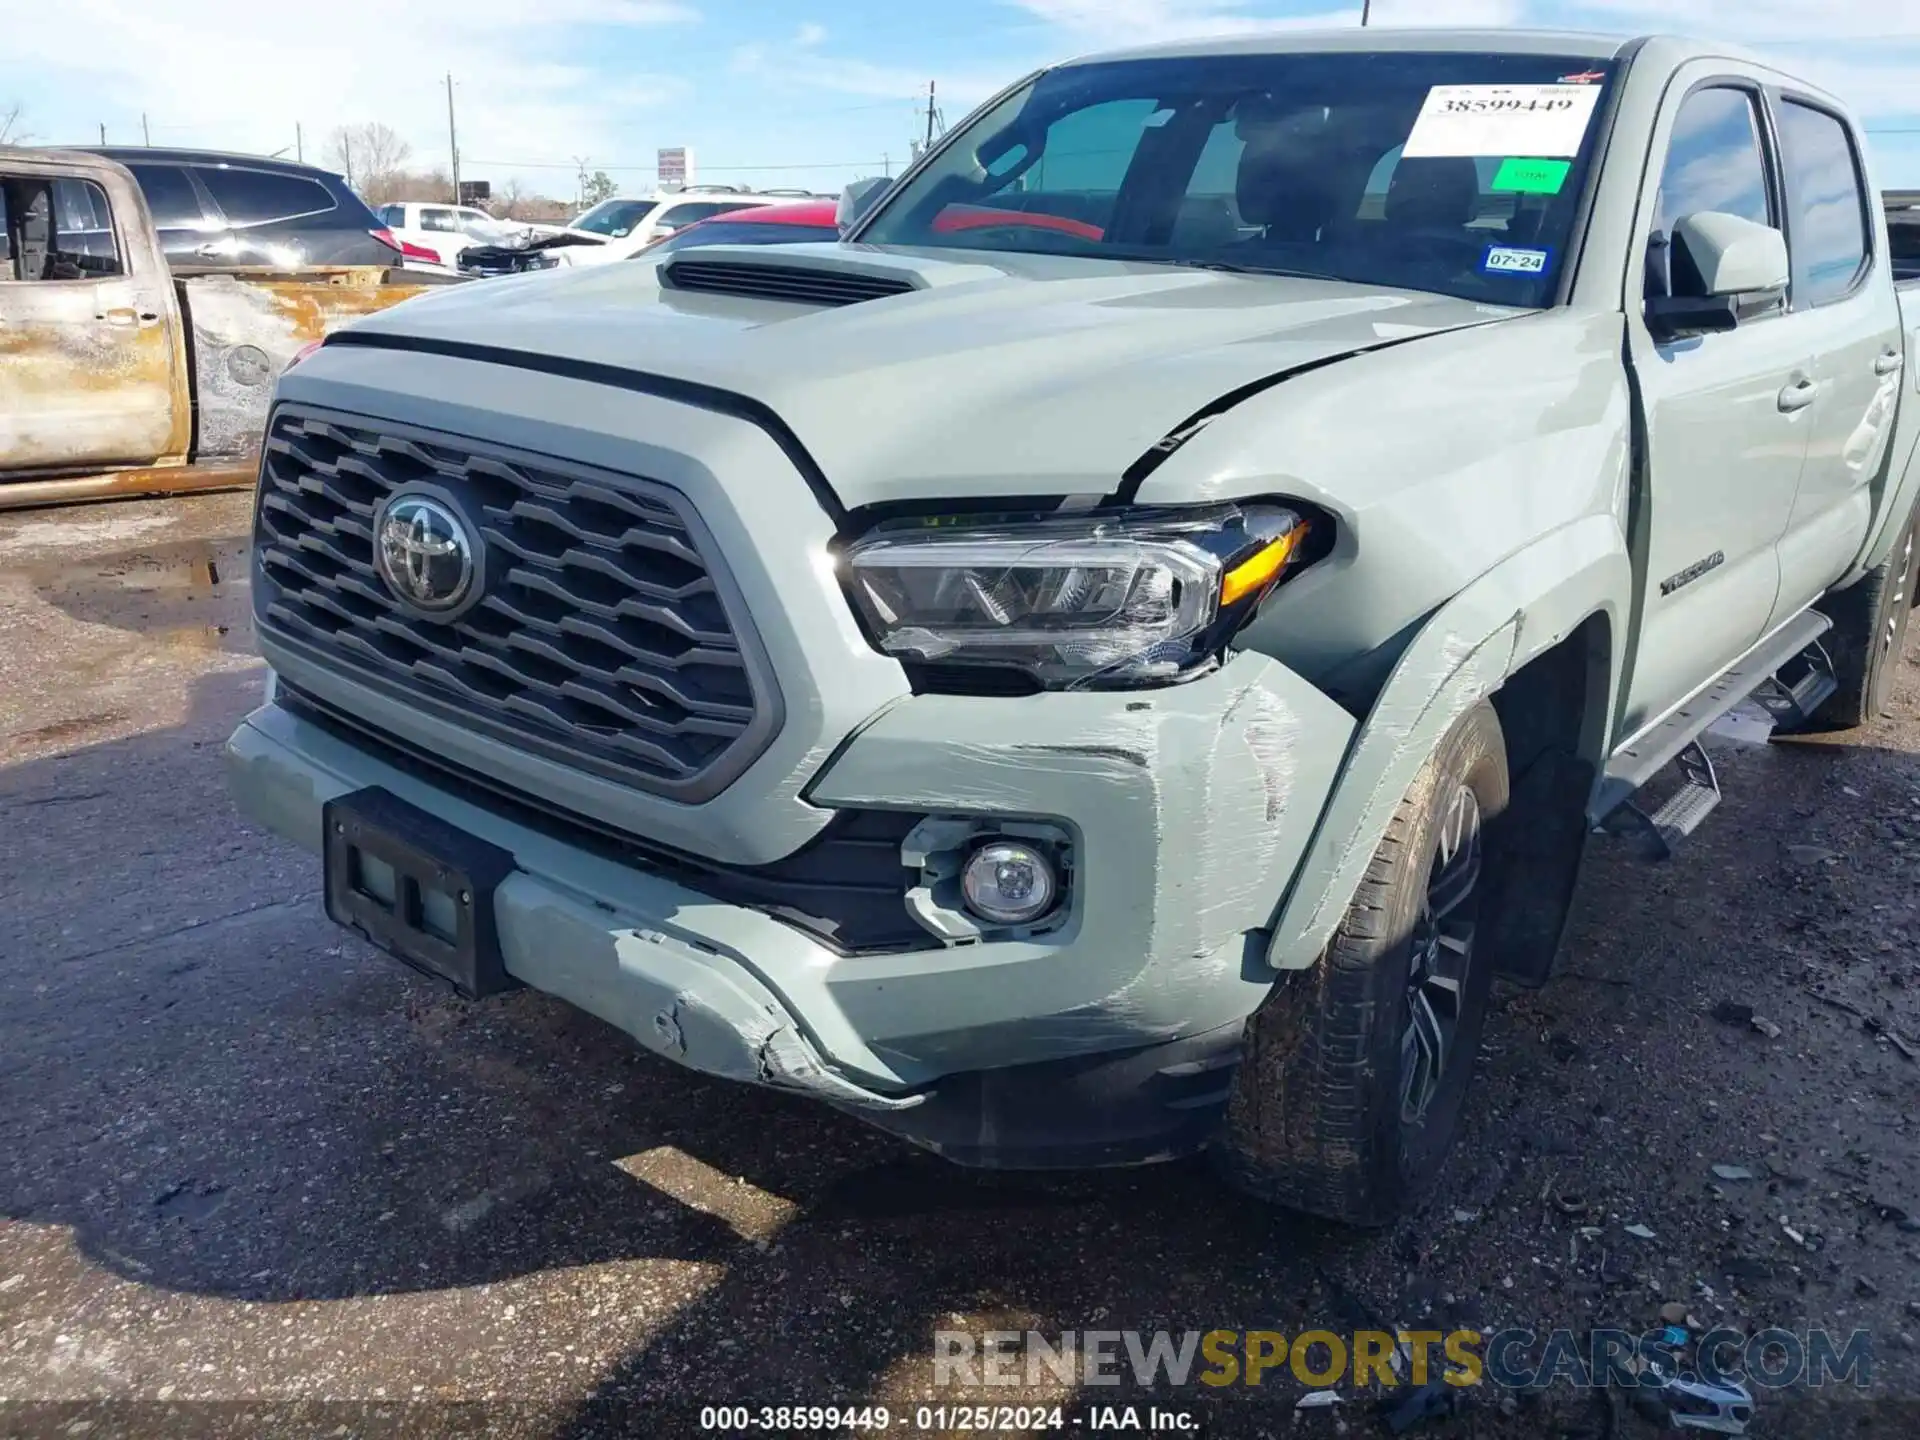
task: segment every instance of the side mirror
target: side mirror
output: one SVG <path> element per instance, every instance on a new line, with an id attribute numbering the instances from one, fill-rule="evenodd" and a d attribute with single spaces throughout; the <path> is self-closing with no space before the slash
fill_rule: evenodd
<path id="1" fill-rule="evenodd" d="M 1646 303 L 1648 327 L 1662 340 L 1729 331 L 1752 314 L 1752 301 L 1781 303 L 1789 282 L 1790 266 L 1785 238 L 1779 230 L 1729 213 L 1708 211 L 1688 215 L 1675 222 L 1670 242 L 1672 270 L 1679 271 L 1683 265 L 1692 269 L 1683 294 L 1651 296 Z"/>
<path id="2" fill-rule="evenodd" d="M 867 177 L 851 183 L 843 191 L 836 209 L 836 226 L 843 236 L 869 212 L 894 182 L 889 177 Z"/>
<path id="3" fill-rule="evenodd" d="M 1785 290 L 1789 282 L 1789 258 L 1785 238 L 1779 230 L 1729 213 L 1708 211 L 1688 215 L 1674 225 L 1674 243 L 1683 247 L 1700 277 L 1704 294 L 1711 296 L 1736 295 Z"/>

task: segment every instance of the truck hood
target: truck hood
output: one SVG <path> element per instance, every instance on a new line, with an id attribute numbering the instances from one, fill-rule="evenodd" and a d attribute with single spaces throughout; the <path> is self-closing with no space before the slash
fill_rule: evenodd
<path id="1" fill-rule="evenodd" d="M 1355 352 L 1528 313 L 1431 294 L 1354 284 L 1066 257 L 808 244 L 704 247 L 665 258 L 473 284 L 432 294 L 368 318 L 356 332 L 480 346 L 618 367 L 731 391 L 768 407 L 792 429 L 847 507 L 897 500 L 1108 493 L 1131 464 L 1186 419 L 1236 390 Z M 909 292 L 832 307 L 679 288 L 661 269 L 692 260 L 753 267 L 777 266 L 911 284 Z"/>

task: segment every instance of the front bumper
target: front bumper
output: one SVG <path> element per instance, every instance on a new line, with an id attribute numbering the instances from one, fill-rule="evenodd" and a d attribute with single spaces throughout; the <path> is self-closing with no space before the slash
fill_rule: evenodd
<path id="1" fill-rule="evenodd" d="M 1044 935 L 897 954 L 843 956 L 761 911 L 725 903 L 505 814 L 454 781 L 400 766 L 271 702 L 248 718 L 228 742 L 232 784 L 243 810 L 272 829 L 317 852 L 326 800 L 374 784 L 513 854 L 517 869 L 496 891 L 496 921 L 508 973 L 616 1025 L 651 1050 L 705 1073 L 802 1092 L 861 1111 L 907 1137 L 974 1163 L 1112 1162 L 1164 1153 L 1176 1138 L 1196 1136 L 1223 1095 L 1242 1024 L 1270 988 L 1264 933 L 1310 839 L 1354 726 L 1350 717 L 1295 675 L 1261 656 L 1241 655 L 1213 676 L 1172 690 L 1005 698 L 918 696 L 887 707 L 822 767 L 805 797 L 812 806 L 904 809 L 927 815 L 1052 822 L 1071 833 L 1076 857 L 1067 923 Z M 1050 1117 L 1032 1115 L 1050 1093 L 1063 1101 Z"/>

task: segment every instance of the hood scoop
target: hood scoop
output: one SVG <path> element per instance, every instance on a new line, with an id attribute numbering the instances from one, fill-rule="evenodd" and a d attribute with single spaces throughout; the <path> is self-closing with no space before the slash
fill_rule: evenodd
<path id="1" fill-rule="evenodd" d="M 839 307 L 910 292 L 920 287 L 904 275 L 822 265 L 689 257 L 666 264 L 659 273 L 662 284 L 676 290 L 827 307 Z"/>

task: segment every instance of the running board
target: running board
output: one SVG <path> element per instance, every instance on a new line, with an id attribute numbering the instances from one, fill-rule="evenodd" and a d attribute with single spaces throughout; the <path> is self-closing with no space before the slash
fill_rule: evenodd
<path id="1" fill-rule="evenodd" d="M 1698 739 L 1716 720 L 1771 682 L 1799 710 L 1803 691 L 1808 713 L 1830 694 L 1831 666 L 1817 642 L 1832 623 L 1816 612 L 1806 610 L 1763 639 L 1712 682 L 1617 750 L 1607 763 L 1588 818 L 1596 824 L 1620 806 Z M 1775 682 L 1776 675 L 1793 666 L 1794 682 Z M 1799 674 L 1796 659 L 1806 660 L 1807 675 Z"/>
<path id="2" fill-rule="evenodd" d="M 1689 744 L 1674 760 L 1682 776 L 1682 784 L 1650 815 L 1631 800 L 1621 803 L 1606 816 L 1601 827 L 1609 833 L 1641 840 L 1648 859 L 1663 860 L 1670 858 L 1682 840 L 1691 835 L 1717 806 L 1722 797 L 1710 758 L 1697 740 Z"/>

